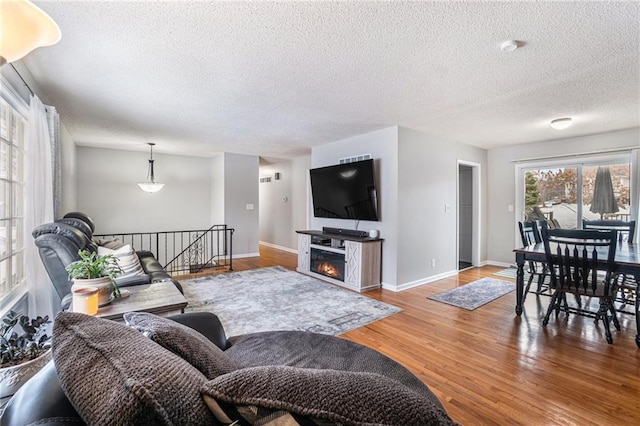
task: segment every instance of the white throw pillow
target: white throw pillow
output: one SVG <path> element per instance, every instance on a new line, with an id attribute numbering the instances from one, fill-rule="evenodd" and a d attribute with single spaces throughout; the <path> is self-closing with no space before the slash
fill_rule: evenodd
<path id="1" fill-rule="evenodd" d="M 116 257 L 118 264 L 122 270 L 122 272 L 116 275 L 118 278 L 139 275 L 144 275 L 145 273 L 140 263 L 138 256 L 129 244 L 128 244 L 118 249 L 114 250 L 99 246 L 98 249 L 98 255 L 101 256 L 112 255 Z"/>

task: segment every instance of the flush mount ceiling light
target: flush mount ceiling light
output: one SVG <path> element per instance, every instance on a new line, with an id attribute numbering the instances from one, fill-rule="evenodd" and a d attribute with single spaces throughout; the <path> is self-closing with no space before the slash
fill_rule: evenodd
<path id="1" fill-rule="evenodd" d="M 144 192 L 154 193 L 159 191 L 163 188 L 164 184 L 155 182 L 154 171 L 153 147 L 156 143 L 147 143 L 150 147 L 150 153 L 149 166 L 148 173 L 146 181 L 142 183 L 138 183 L 138 185 Z"/>
<path id="2" fill-rule="evenodd" d="M 61 31 L 57 24 L 43 11 L 28 0 L 0 0 L 0 65 L 13 62 L 19 60 L 38 47 L 49 46 L 58 42 L 61 37 Z"/>
<path id="3" fill-rule="evenodd" d="M 511 52 L 515 50 L 519 47 L 519 45 L 518 41 L 514 40 L 507 40 L 502 43 L 500 47 L 500 50 L 504 52 Z"/>
<path id="4" fill-rule="evenodd" d="M 567 117 L 563 118 L 561 118 L 555 119 L 550 122 L 550 126 L 554 129 L 559 130 L 568 128 L 572 123 L 572 119 Z"/>

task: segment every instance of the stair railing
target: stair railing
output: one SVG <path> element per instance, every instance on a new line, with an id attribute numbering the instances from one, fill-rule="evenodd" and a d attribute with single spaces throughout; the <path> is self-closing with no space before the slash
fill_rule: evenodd
<path id="1" fill-rule="evenodd" d="M 233 261 L 232 253 L 234 228 L 230 228 L 226 225 L 214 225 L 205 230 L 165 231 L 158 232 L 95 234 L 95 239 L 112 239 L 117 238 L 125 244 L 130 244 L 137 251 L 151 251 L 168 273 L 175 275 L 192 274 L 210 268 L 218 268 L 227 267 L 231 272 Z"/>

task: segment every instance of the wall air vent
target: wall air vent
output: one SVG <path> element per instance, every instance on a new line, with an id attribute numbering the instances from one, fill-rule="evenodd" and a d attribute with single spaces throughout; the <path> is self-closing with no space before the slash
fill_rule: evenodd
<path id="1" fill-rule="evenodd" d="M 350 157 L 346 157 L 339 159 L 339 164 L 345 164 L 360 161 L 371 159 L 372 159 L 372 155 L 369 153 L 367 154 L 361 154 Z"/>
<path id="2" fill-rule="evenodd" d="M 263 177 L 259 179 L 260 183 L 270 183 L 271 181 L 271 177 Z"/>

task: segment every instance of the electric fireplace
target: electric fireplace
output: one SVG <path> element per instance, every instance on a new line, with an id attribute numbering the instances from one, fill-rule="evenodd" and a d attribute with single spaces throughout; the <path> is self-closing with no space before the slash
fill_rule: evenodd
<path id="1" fill-rule="evenodd" d="M 310 267 L 311 272 L 313 272 L 324 275 L 330 278 L 345 282 L 344 281 L 345 258 L 344 254 L 334 252 L 315 248 L 311 248 Z"/>

